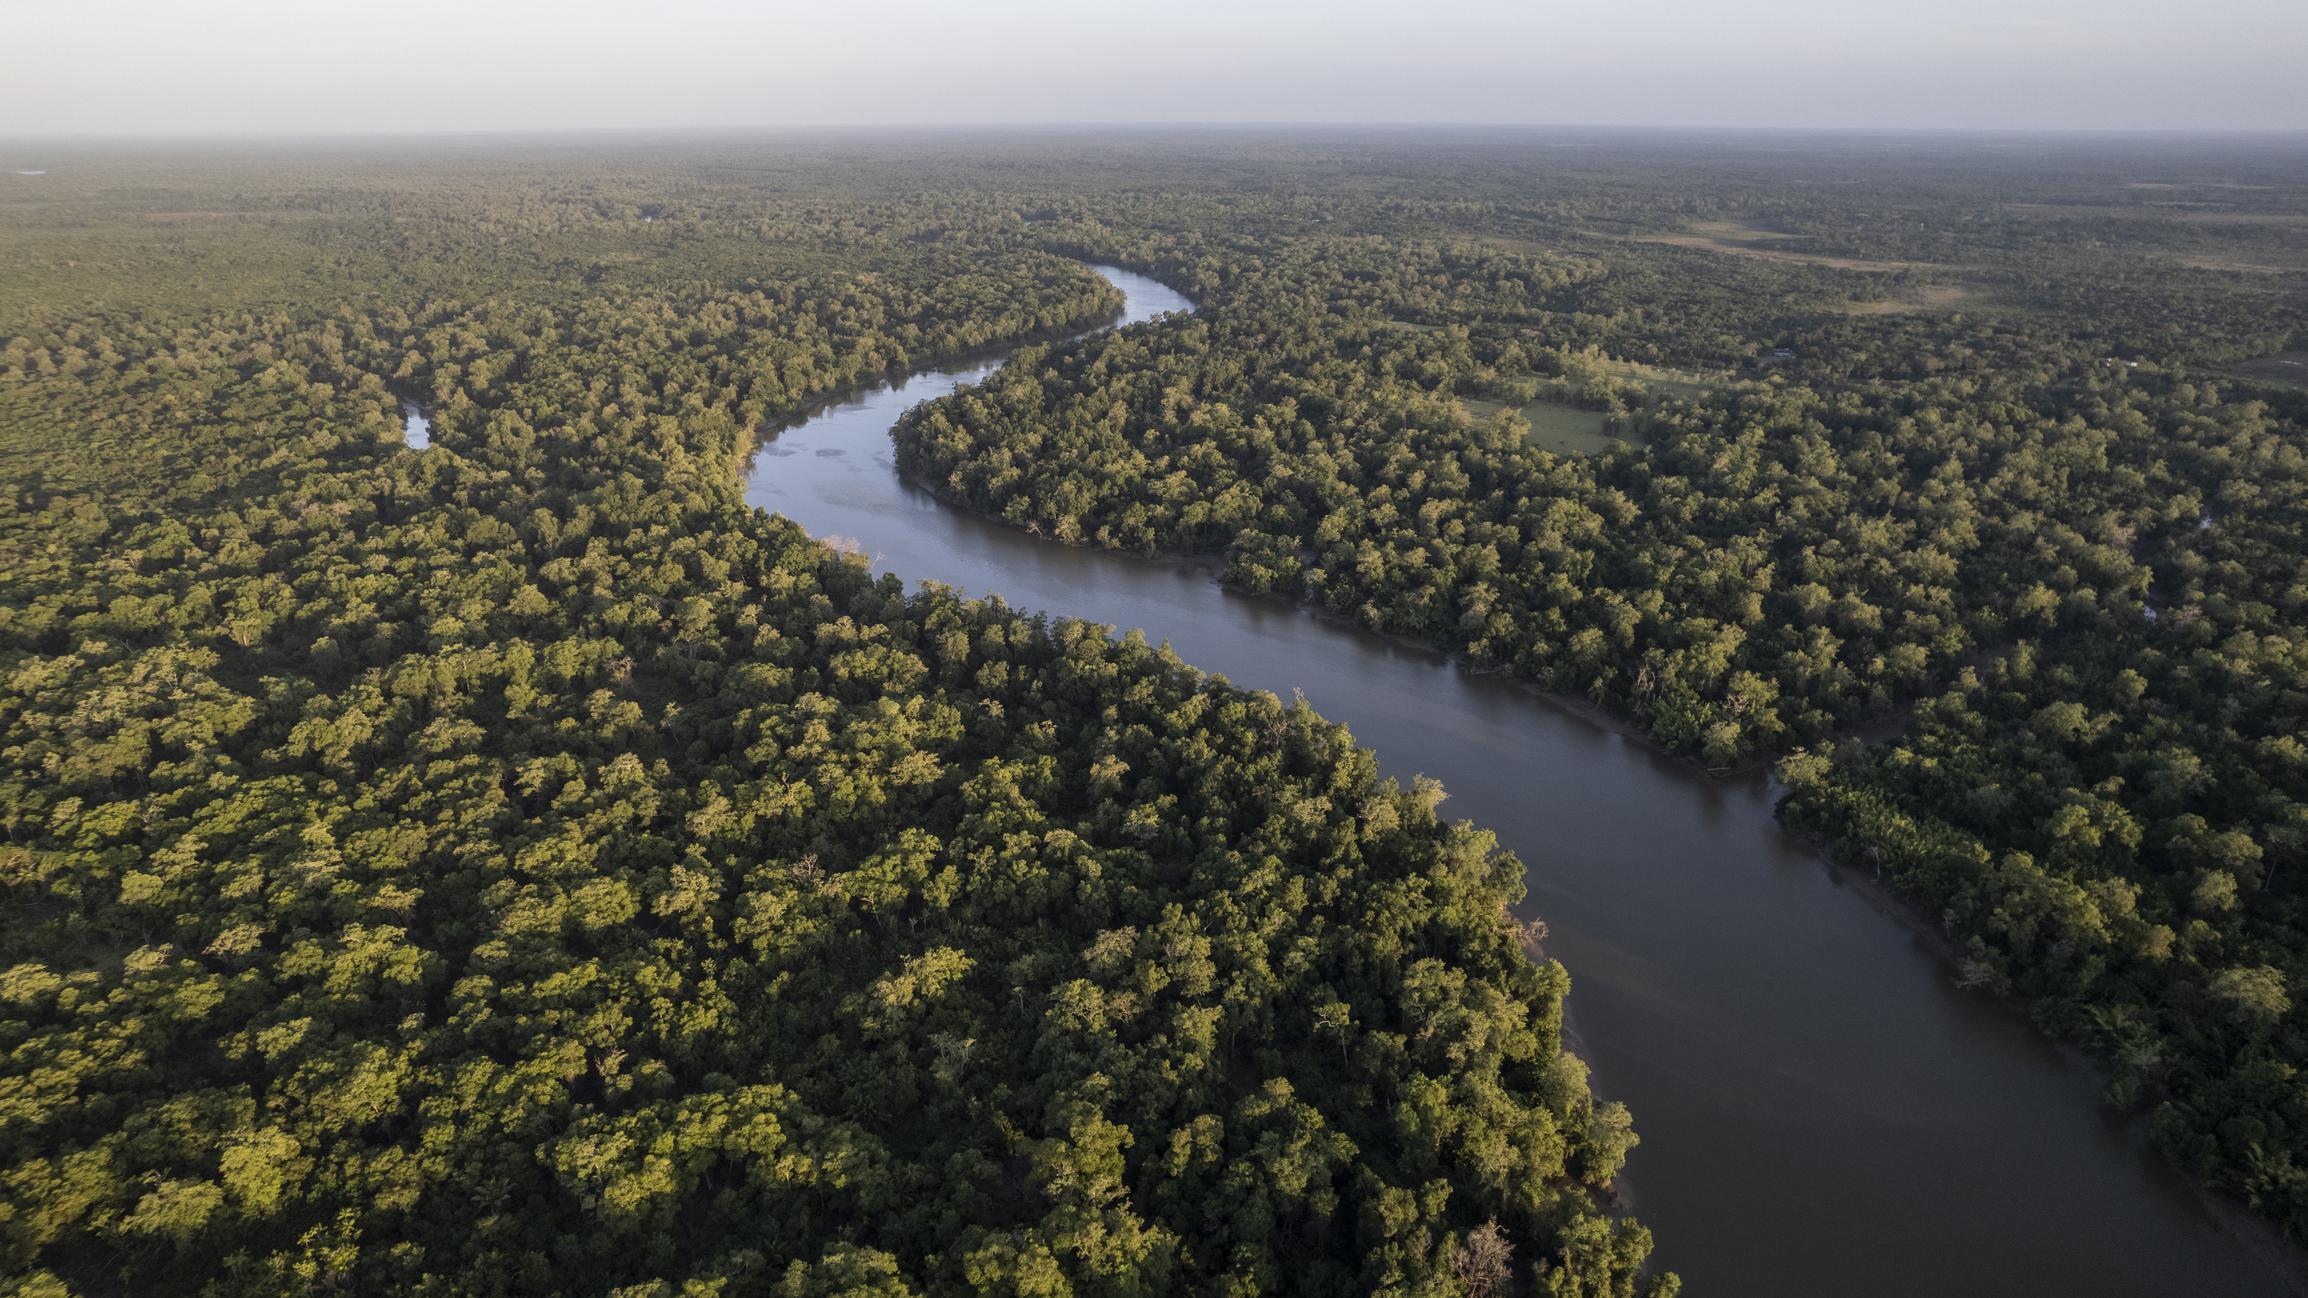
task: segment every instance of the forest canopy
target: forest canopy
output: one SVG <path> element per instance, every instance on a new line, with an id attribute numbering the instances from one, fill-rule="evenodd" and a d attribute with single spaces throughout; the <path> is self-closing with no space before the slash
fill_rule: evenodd
<path id="1" fill-rule="evenodd" d="M 1071 543 L 1211 556 L 1237 586 L 1297 596 L 1381 633 L 1421 639 L 1624 717 L 1652 740 L 1720 772 L 1781 758 L 1785 819 L 1907 894 L 1954 943 L 1961 983 L 2026 999 L 2040 1025 L 2100 1059 L 2111 1107 L 2149 1112 L 2158 1142 L 2186 1171 L 2308 1235 L 2308 1024 L 2294 1008 L 2308 976 L 2308 580 L 2308 172 L 2284 149 L 2066 142 L 1864 161 L 1823 147 L 1709 159 L 1654 152 L 1521 171 L 1458 159 L 1450 198 L 1337 198 L 1313 210 L 1291 189 L 1164 197 L 1045 227 L 1054 245 L 1154 269 L 1200 294 L 1202 313 L 1067 348 L 910 414 L 898 429 L 900 467 L 946 499 Z M 1533 425 L 1559 408 L 1601 416 L 1611 439 L 1570 454 Z"/>
<path id="2" fill-rule="evenodd" d="M 1782 149 L 1469 136 L 1280 139 L 859 141 L 334 152 L 77 146 L 0 188 L 0 1271 L 24 1294 L 305 1292 L 723 1294 L 1234 1292 L 1669 1295 L 1616 1184 L 1640 1117 L 1594 1095 L 1562 1032 L 1569 974 L 1528 948 L 1520 863 L 1306 707 L 1230 687 L 1138 637 L 907 585 L 743 505 L 737 473 L 766 426 L 890 372 L 999 345 L 1025 348 L 990 382 L 914 412 L 897 429 L 899 467 L 942 497 L 1067 543 L 1209 556 L 1237 586 L 1286 594 L 1617 713 L 1660 745 L 1718 770 L 1775 761 L 1788 820 L 1908 895 L 1953 943 L 1964 983 L 2026 999 L 2045 1031 L 2084 1044 L 2182 1167 L 2308 1237 L 2304 857 L 2308 850 L 2304 390 L 2283 360 L 2308 351 L 2308 177 L 2283 153 L 2232 142 Z M 1159 275 L 1201 311 L 1060 345 L 1119 306 L 1083 257 Z M 432 450 L 402 446 L 402 402 L 433 420 Z"/>
<path id="3" fill-rule="evenodd" d="M 1143 639 L 901 584 L 742 504 L 736 472 L 765 422 L 894 369 L 1109 318 L 1115 293 L 1034 231 L 1091 203 L 1075 188 L 1016 195 L 912 162 L 899 172 L 834 156 L 493 156 L 470 168 L 399 157 L 91 151 L 0 195 L 0 680 L 0 1270 L 19 1294 L 539 1293 L 1672 1293 L 1611 1191 L 1634 1131 L 1563 1046 L 1564 970 L 1526 951 L 1519 864 L 1482 831 L 1438 817 L 1439 788 L 1388 781 L 1345 731 L 1304 708 L 1211 679 Z M 401 446 L 400 402 L 428 410 L 432 449 Z"/>

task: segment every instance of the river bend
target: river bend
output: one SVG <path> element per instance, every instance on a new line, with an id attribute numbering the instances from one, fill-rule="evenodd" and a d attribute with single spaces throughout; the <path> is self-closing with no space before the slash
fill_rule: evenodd
<path id="1" fill-rule="evenodd" d="M 1807 1295 L 2247 1295 L 2295 1292 L 2286 1262 L 2263 1262 L 2219 1224 L 2128 1126 L 2098 1111 L 2096 1080 L 1998 1003 L 1958 989 L 1912 921 L 1779 826 L 1765 776 L 1715 780 L 1496 676 L 1469 673 L 1445 657 L 1357 631 L 1284 600 L 1225 591 L 1205 567 L 1061 546 L 945 505 L 897 477 L 889 430 L 903 411 L 991 375 L 997 361 L 915 374 L 832 407 L 766 441 L 747 470 L 746 498 L 832 543 L 862 548 L 877 568 L 1165 639 L 1189 662 L 1253 689 L 1296 691 L 1377 751 L 1388 774 L 1440 778 L 1455 812 L 1490 828 L 1528 864 L 1529 910 L 1549 922 L 1548 951 L 1572 971 L 1571 1025 L 1601 1094 L 1630 1104 L 1642 1139 L 1625 1176 L 1634 1211 L 1658 1233 L 1657 1264 L 1682 1272 L 1692 1294 L 1788 1298 Z M 1193 308 L 1181 295 L 1142 275 L 1096 267 L 1128 296 L 1121 327 Z"/>

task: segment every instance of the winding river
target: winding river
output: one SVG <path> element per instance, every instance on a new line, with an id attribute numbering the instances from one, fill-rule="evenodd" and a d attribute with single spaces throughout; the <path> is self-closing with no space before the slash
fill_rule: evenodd
<path id="1" fill-rule="evenodd" d="M 1633 1210 L 1658 1233 L 1658 1264 L 1681 1272 L 1694 1295 L 2094 1295 L 2248 1295 L 2298 1292 L 2292 1257 L 2244 1245 L 2145 1149 L 2136 1128 L 2101 1114 L 2091 1073 L 2039 1039 L 2017 1013 L 1958 989 L 1910 918 L 1779 827 L 1766 777 L 1714 780 L 1506 681 L 1335 623 L 1287 601 L 1226 592 L 1206 568 L 1056 545 L 946 506 L 897 478 L 888 431 L 902 411 L 989 376 L 997 362 L 915 375 L 819 413 L 764 443 L 747 473 L 746 499 L 838 544 L 861 546 L 879 568 L 1167 639 L 1186 660 L 1245 687 L 1304 695 L 1377 751 L 1390 775 L 1439 777 L 1456 812 L 1492 829 L 1528 864 L 1529 909 L 1549 922 L 1548 950 L 1573 973 L 1572 1026 L 1600 1093 L 1629 1103 L 1643 1139 L 1625 1178 Z M 1099 266 L 1128 297 L 1122 326 L 1192 306 L 1156 280 Z"/>

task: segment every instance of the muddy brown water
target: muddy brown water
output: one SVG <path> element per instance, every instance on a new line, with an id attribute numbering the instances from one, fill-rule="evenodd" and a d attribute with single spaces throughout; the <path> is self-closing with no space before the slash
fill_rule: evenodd
<path id="1" fill-rule="evenodd" d="M 861 548 L 880 569 L 1168 640 L 1187 661 L 1242 686 L 1304 696 L 1376 750 L 1388 774 L 1441 779 L 1452 811 L 1491 829 L 1528 865 L 1529 909 L 1551 927 L 1546 949 L 1572 972 L 1571 1025 L 1600 1094 L 1629 1103 L 1642 1139 L 1625 1175 L 1632 1211 L 1656 1231 L 1658 1264 L 1680 1271 L 1694 1296 L 2256 1295 L 2300 1292 L 2296 1256 L 2243 1243 L 2144 1147 L 2137 1128 L 2101 1113 L 2091 1072 L 2042 1040 L 2009 1007 L 1954 987 L 1942 960 L 1906 913 L 1779 826 L 1766 776 L 1716 780 L 1519 686 L 1321 617 L 1287 601 L 1225 591 L 1206 567 L 1063 547 L 945 505 L 897 477 L 888 430 L 904 410 L 989 376 L 997 361 L 914 375 L 829 408 L 766 441 L 747 470 L 746 499 L 833 543 Z M 1147 277 L 1098 266 L 1128 296 L 1122 327 L 1192 307 L 1181 295 Z"/>

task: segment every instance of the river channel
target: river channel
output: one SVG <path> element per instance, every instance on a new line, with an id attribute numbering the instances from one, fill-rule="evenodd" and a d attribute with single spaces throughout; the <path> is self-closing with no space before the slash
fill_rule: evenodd
<path id="1" fill-rule="evenodd" d="M 2137 1129 L 2101 1113 L 2091 1072 L 2043 1041 L 2008 1007 L 1953 986 L 1948 970 L 1909 916 L 1779 826 L 1767 776 L 1715 779 L 1507 681 L 1337 623 L 1284 600 L 1227 592 L 1207 568 L 1057 545 L 947 506 L 896 476 L 889 428 L 906 409 L 986 378 L 1000 362 L 915 374 L 828 409 L 764 442 L 747 472 L 747 498 L 830 542 L 863 549 L 877 568 L 1165 639 L 1188 661 L 1244 687 L 1304 695 L 1376 751 L 1389 774 L 1435 776 L 1451 795 L 1445 809 L 1489 828 L 1528 865 L 1529 909 L 1550 925 L 1545 949 L 1572 972 L 1571 1022 L 1600 1094 L 1629 1103 L 1642 1139 L 1624 1178 L 1634 1212 L 1658 1233 L 1657 1263 L 1681 1272 L 1691 1294 L 1754 1298 L 1820 1295 L 2246 1295 L 2296 1292 L 2291 1259 L 2261 1260 L 2146 1149 Z M 1154 279 L 1099 266 L 1129 299 L 1120 326 L 1143 325 L 1192 305 Z"/>

